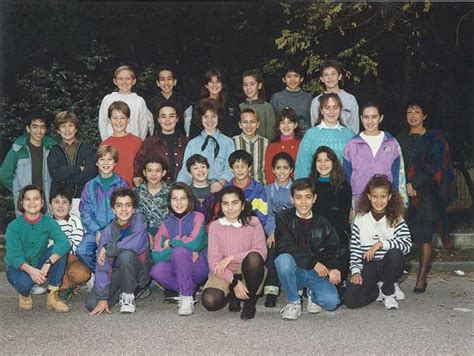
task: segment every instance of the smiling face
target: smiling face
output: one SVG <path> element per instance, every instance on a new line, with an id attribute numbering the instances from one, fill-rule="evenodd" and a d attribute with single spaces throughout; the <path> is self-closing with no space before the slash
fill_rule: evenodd
<path id="1" fill-rule="evenodd" d="M 391 197 L 387 188 L 381 187 L 379 188 L 372 188 L 368 194 L 368 198 L 371 204 L 372 208 L 373 211 L 377 213 L 384 213 Z"/>
<path id="2" fill-rule="evenodd" d="M 286 136 L 290 136 L 294 134 L 294 132 L 298 125 L 294 122 L 288 118 L 284 118 L 284 119 L 280 121 L 279 125 L 279 129 L 282 135 Z"/>
<path id="3" fill-rule="evenodd" d="M 163 169 L 161 164 L 157 162 L 149 162 L 151 163 L 147 163 L 145 169 L 143 169 L 142 173 L 149 185 L 155 186 L 161 183 L 163 179 L 166 175 L 167 171 Z"/>
<path id="4" fill-rule="evenodd" d="M 242 130 L 244 134 L 250 138 L 251 138 L 255 137 L 257 129 L 259 128 L 260 122 L 258 118 L 257 118 L 255 114 L 247 112 L 243 113 L 242 113 L 240 117 L 239 126 Z"/>
<path id="5" fill-rule="evenodd" d="M 223 88 L 223 84 L 222 83 L 218 78 L 217 76 L 212 76 L 210 81 L 206 84 L 205 83 L 205 87 L 209 92 L 209 97 L 213 99 L 218 99 L 221 92 Z"/>
<path id="6" fill-rule="evenodd" d="M 209 110 L 207 110 L 205 114 L 201 117 L 203 127 L 207 135 L 212 135 L 216 132 L 218 124 L 219 117 L 217 112 Z"/>
<path id="7" fill-rule="evenodd" d="M 237 194 L 233 193 L 226 193 L 221 198 L 221 208 L 224 215 L 228 221 L 232 223 L 237 222 L 241 213 L 244 209 L 244 204 L 239 198 Z"/>
<path id="8" fill-rule="evenodd" d="M 70 211 L 71 207 L 71 206 L 70 202 L 68 198 L 60 195 L 58 195 L 52 199 L 51 202 L 52 211 L 54 218 L 58 220 L 62 220 L 66 218 Z"/>
<path id="9" fill-rule="evenodd" d="M 321 82 L 323 82 L 325 86 L 327 91 L 335 91 L 339 89 L 339 82 L 342 78 L 342 74 L 339 74 L 335 68 L 331 67 L 326 67 L 323 71 L 321 76 L 320 77 Z"/>
<path id="10" fill-rule="evenodd" d="M 276 166 L 272 168 L 274 174 L 275 174 L 277 184 L 281 186 L 286 184 L 289 180 L 293 170 L 287 160 L 283 159 L 280 159 L 276 161 L 275 165 Z"/>
<path id="11" fill-rule="evenodd" d="M 240 186 L 240 185 L 247 184 L 252 168 L 252 166 L 250 166 L 246 163 L 240 160 L 235 161 L 233 164 L 231 168 L 231 169 L 234 175 L 236 183 Z"/>
<path id="12" fill-rule="evenodd" d="M 330 98 L 321 106 L 320 110 L 322 115 L 323 115 L 323 119 L 324 123 L 328 126 L 335 126 L 338 122 L 340 116 L 341 110 L 341 108 L 338 102 L 332 98 Z"/>
<path id="13" fill-rule="evenodd" d="M 176 128 L 176 125 L 178 121 L 178 116 L 176 110 L 172 107 L 164 106 L 166 107 L 162 107 L 159 111 L 158 118 L 157 120 L 161 128 L 161 132 L 164 134 L 168 134 L 169 135 L 174 133 Z"/>
<path id="14" fill-rule="evenodd" d="M 109 120 L 113 129 L 113 135 L 116 136 L 124 136 L 128 133 L 126 129 L 128 124 L 129 124 L 130 120 L 122 111 L 118 110 L 112 110 Z"/>
<path id="15" fill-rule="evenodd" d="M 247 99 L 252 100 L 258 99 L 258 95 L 259 91 L 262 87 L 262 83 L 258 83 L 254 76 L 246 76 L 244 77 L 243 78 L 243 90 L 245 95 Z"/>
<path id="16" fill-rule="evenodd" d="M 22 199 L 21 205 L 24 210 L 24 214 L 31 220 L 32 220 L 38 217 L 44 204 L 40 191 L 36 190 L 37 189 L 33 189 L 25 192 Z"/>
<path id="17" fill-rule="evenodd" d="M 208 180 L 208 172 L 209 170 L 206 164 L 197 162 L 190 167 L 190 172 L 193 182 L 193 183 L 200 184 L 206 184 Z"/>
<path id="18" fill-rule="evenodd" d="M 116 217 L 117 221 L 119 225 L 123 225 L 129 222 L 132 216 L 135 212 L 135 208 L 134 208 L 132 199 L 128 196 L 120 196 L 122 197 L 117 197 L 114 205 L 112 209 Z"/>
<path id="19" fill-rule="evenodd" d="M 317 171 L 321 177 L 330 177 L 330 175 L 333 169 L 333 164 L 332 160 L 328 157 L 326 152 L 320 152 L 317 157 L 316 162 L 316 167 L 315 167 Z"/>
<path id="20" fill-rule="evenodd" d="M 283 81 L 286 85 L 289 91 L 297 91 L 299 90 L 304 78 L 299 74 L 295 72 L 287 72 L 283 78 Z"/>
<path id="21" fill-rule="evenodd" d="M 407 108 L 407 110 L 406 115 L 408 124 L 411 130 L 412 129 L 423 128 L 424 122 L 426 118 L 426 114 L 424 114 L 423 109 L 416 105 L 414 105 Z"/>
<path id="22" fill-rule="evenodd" d="M 77 133 L 77 129 L 75 124 L 71 122 L 65 122 L 60 125 L 58 130 L 57 131 L 61 137 L 61 138 L 65 143 L 70 144 L 73 142 Z"/>
<path id="23" fill-rule="evenodd" d="M 161 70 L 158 76 L 158 80 L 156 80 L 156 84 L 161 90 L 163 95 L 167 97 L 171 96 L 173 92 L 173 90 L 177 83 L 177 81 L 174 77 L 173 73 L 171 71 L 167 70 Z"/>
<path id="24" fill-rule="evenodd" d="M 363 110 L 361 117 L 362 123 L 364 127 L 364 132 L 366 135 L 375 136 L 379 134 L 380 132 L 379 128 L 380 124 L 383 120 L 383 115 L 380 115 L 378 108 L 374 107 L 368 107 Z"/>
<path id="25" fill-rule="evenodd" d="M 26 125 L 26 130 L 30 135 L 30 143 L 33 145 L 38 147 L 41 146 L 42 138 L 45 136 L 46 132 L 46 123 L 41 119 L 35 119 L 31 121 L 30 125 Z"/>
<path id="26" fill-rule="evenodd" d="M 178 214 L 182 214 L 186 212 L 188 210 L 189 204 L 189 199 L 185 191 L 181 189 L 174 189 L 171 193 L 170 204 L 173 211 Z"/>
<path id="27" fill-rule="evenodd" d="M 121 71 L 117 73 L 116 77 L 112 80 L 117 87 L 119 91 L 119 93 L 126 94 L 127 94 L 131 93 L 132 87 L 135 85 L 136 81 L 134 74 L 131 71 L 127 70 L 121 70 Z"/>
<path id="28" fill-rule="evenodd" d="M 114 169 L 117 164 L 117 163 L 114 159 L 110 153 L 106 153 L 105 155 L 99 158 L 98 159 L 96 164 L 98 168 L 100 176 L 104 178 L 108 178 L 108 177 L 112 176 L 113 172 Z"/>
<path id="29" fill-rule="evenodd" d="M 316 195 L 312 192 L 310 188 L 302 190 L 296 190 L 291 198 L 292 201 L 300 217 L 304 218 L 308 218 L 311 214 L 311 210 L 316 200 Z"/>

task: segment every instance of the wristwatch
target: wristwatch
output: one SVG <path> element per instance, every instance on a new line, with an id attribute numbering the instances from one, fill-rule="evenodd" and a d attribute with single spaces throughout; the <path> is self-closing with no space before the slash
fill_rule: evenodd
<path id="1" fill-rule="evenodd" d="M 48 260 L 46 260 L 45 264 L 48 264 L 52 266 L 53 264 L 53 263 L 49 257 Z"/>

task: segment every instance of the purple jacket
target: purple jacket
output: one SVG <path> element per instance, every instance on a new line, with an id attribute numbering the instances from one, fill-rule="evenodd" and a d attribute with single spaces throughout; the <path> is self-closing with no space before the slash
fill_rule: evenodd
<path id="1" fill-rule="evenodd" d="M 405 173 L 404 164 L 399 143 L 395 138 L 388 133 L 384 131 L 384 138 L 379 149 L 374 157 L 371 149 L 367 142 L 360 136 L 360 134 L 349 140 L 344 149 L 343 156 L 343 167 L 346 179 L 351 184 L 354 204 L 356 208 L 360 196 L 363 192 L 370 179 L 376 174 L 385 174 L 391 182 L 394 189 L 399 191 L 405 204 L 407 203 L 407 198 L 405 182 Z"/>
<path id="2" fill-rule="evenodd" d="M 115 267 L 115 259 L 122 250 L 131 250 L 136 253 L 143 264 L 150 264 L 149 253 L 148 249 L 149 245 L 147 227 L 147 223 L 145 217 L 139 213 L 134 213 L 131 218 L 130 224 L 127 228 L 123 229 L 119 226 L 115 220 L 108 225 L 103 231 L 99 244 L 98 251 L 105 247 L 106 251 L 106 260 L 104 265 L 102 266 L 97 263 L 95 271 L 96 276 L 94 288 L 99 300 L 108 299 L 109 295 L 109 288 L 111 281 L 113 271 Z"/>

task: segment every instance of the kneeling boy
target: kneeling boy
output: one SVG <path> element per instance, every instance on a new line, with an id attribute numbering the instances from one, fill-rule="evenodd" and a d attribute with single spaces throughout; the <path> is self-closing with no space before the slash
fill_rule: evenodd
<path id="1" fill-rule="evenodd" d="M 94 288 L 87 298 L 85 307 L 90 311 L 90 315 L 99 315 L 105 311 L 110 314 L 109 307 L 119 302 L 121 313 L 135 313 L 135 298 L 142 295 L 150 281 L 149 274 L 152 264 L 149 253 L 149 245 L 146 219 L 140 214 L 135 212 L 137 200 L 133 191 L 127 188 L 119 188 L 111 195 L 110 202 L 116 217 L 103 231 L 99 245 L 97 261 L 95 272 L 96 276 Z"/>
<path id="2" fill-rule="evenodd" d="M 279 279 L 283 288 L 286 292 L 287 304 L 281 311 L 282 318 L 286 320 L 296 320 L 301 314 L 301 304 L 298 290 L 308 287 L 308 304 L 307 309 L 309 313 L 318 313 L 321 309 L 330 310 L 336 309 L 339 303 L 338 293 L 335 285 L 340 282 L 340 272 L 337 268 L 337 254 L 339 243 L 338 236 L 335 230 L 326 219 L 312 212 L 312 207 L 316 200 L 316 195 L 311 180 L 307 178 L 295 180 L 291 187 L 291 197 L 294 207 L 278 213 L 276 223 L 275 237 L 277 257 L 275 263 Z"/>

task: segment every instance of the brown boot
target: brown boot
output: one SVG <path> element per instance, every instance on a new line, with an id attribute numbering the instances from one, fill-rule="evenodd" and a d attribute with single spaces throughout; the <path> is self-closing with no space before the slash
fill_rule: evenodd
<path id="1" fill-rule="evenodd" d="M 47 304 L 47 309 L 49 310 L 53 310 L 57 312 L 69 312 L 69 306 L 63 301 L 59 298 L 58 293 L 58 288 L 56 287 L 49 287 L 48 289 Z"/>
<path id="2" fill-rule="evenodd" d="M 20 294 L 19 297 L 19 301 L 18 305 L 20 310 L 29 311 L 27 310 L 32 310 L 34 305 L 32 296 L 31 295 L 27 296 L 26 297 Z"/>

